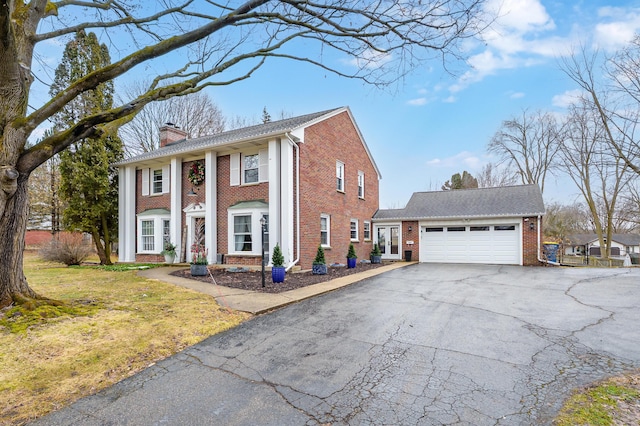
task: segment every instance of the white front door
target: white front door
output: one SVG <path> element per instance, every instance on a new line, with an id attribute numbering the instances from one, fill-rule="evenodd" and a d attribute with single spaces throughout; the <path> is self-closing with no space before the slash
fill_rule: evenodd
<path id="1" fill-rule="evenodd" d="M 376 242 L 378 243 L 381 253 L 382 259 L 394 260 L 398 260 L 402 258 L 402 255 L 400 249 L 401 245 L 400 236 L 400 225 L 376 225 Z"/>

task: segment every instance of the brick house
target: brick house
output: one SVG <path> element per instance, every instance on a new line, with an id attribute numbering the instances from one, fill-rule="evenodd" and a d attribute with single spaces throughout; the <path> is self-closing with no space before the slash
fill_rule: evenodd
<path id="1" fill-rule="evenodd" d="M 379 210 L 373 217 L 374 241 L 378 242 L 383 253 L 382 258 L 392 260 L 410 258 L 422 262 L 447 263 L 478 263 L 495 264 L 538 265 L 542 238 L 542 216 L 545 210 L 541 192 L 537 185 L 521 185 L 517 186 L 414 193 L 404 209 Z"/>
<path id="2" fill-rule="evenodd" d="M 267 123 L 195 139 L 187 139 L 184 132 L 170 125 L 161 128 L 160 148 L 117 163 L 119 170 L 119 261 L 124 262 L 160 262 L 165 241 L 177 245 L 177 261 L 189 261 L 191 245 L 202 244 L 208 249 L 208 263 L 260 264 L 262 231 L 261 219 L 265 218 L 265 252 L 272 253 L 277 242 L 281 246 L 286 266 L 298 265 L 310 268 L 319 243 L 324 246 L 327 263 L 345 263 L 349 243 L 353 242 L 359 258 L 368 258 L 372 245 L 371 219 L 378 208 L 379 199 L 378 184 L 380 173 L 349 109 L 344 107 Z"/>

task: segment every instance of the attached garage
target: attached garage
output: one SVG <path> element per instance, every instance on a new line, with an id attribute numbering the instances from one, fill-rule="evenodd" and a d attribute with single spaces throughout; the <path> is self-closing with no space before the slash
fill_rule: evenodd
<path id="1" fill-rule="evenodd" d="M 404 209 L 379 210 L 374 217 L 374 231 L 394 226 L 401 230 L 396 258 L 411 258 L 420 262 L 528 265 L 539 264 L 542 216 L 544 212 L 542 195 L 537 185 L 521 185 L 519 186 L 414 193 Z"/>
<path id="2" fill-rule="evenodd" d="M 454 223 L 446 225 L 437 225 L 431 224 L 421 225 L 419 258 L 421 262 L 442 263 L 477 263 L 500 264 L 520 264 L 520 223 L 504 224 L 480 224 Z"/>

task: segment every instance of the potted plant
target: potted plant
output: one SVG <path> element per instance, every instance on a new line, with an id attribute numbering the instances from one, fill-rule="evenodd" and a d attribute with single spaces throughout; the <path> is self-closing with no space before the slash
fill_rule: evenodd
<path id="1" fill-rule="evenodd" d="M 348 268 L 354 268 L 356 267 L 357 257 L 354 247 L 352 243 L 350 243 L 347 255 L 347 264 Z"/>
<path id="2" fill-rule="evenodd" d="M 203 245 L 197 244 L 193 244 L 191 248 L 191 276 L 206 276 L 208 272 L 208 268 L 207 267 L 208 263 L 207 258 L 208 251 Z"/>
<path id="3" fill-rule="evenodd" d="M 285 273 L 286 271 L 284 265 L 283 267 L 284 262 L 284 258 L 278 243 L 274 248 L 271 260 L 272 260 L 272 279 L 273 283 L 280 283 L 284 281 L 285 277 Z"/>
<path id="4" fill-rule="evenodd" d="M 379 247 L 377 243 L 374 243 L 373 249 L 372 250 L 370 254 L 370 259 L 372 264 L 377 264 L 381 263 L 381 252 Z"/>
<path id="5" fill-rule="evenodd" d="M 312 269 L 312 273 L 315 275 L 323 275 L 327 273 L 327 268 L 323 246 L 319 245 L 316 256 L 313 262 Z"/>
<path id="6" fill-rule="evenodd" d="M 160 253 L 164 256 L 165 260 L 165 263 L 169 264 L 173 264 L 175 259 L 176 253 L 176 245 L 175 245 L 170 242 L 165 242 L 164 248 L 162 252 Z"/>

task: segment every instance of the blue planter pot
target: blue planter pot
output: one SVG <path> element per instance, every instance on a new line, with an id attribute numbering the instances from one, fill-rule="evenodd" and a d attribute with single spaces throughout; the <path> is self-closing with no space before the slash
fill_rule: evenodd
<path id="1" fill-rule="evenodd" d="M 205 276 L 208 274 L 208 270 L 207 265 L 197 264 L 192 264 L 190 267 L 190 271 L 192 276 Z"/>
<path id="2" fill-rule="evenodd" d="M 380 264 L 381 262 L 381 255 L 371 255 L 370 258 L 372 264 Z"/>
<path id="3" fill-rule="evenodd" d="M 357 258 L 347 258 L 347 264 L 348 268 L 355 268 L 357 263 Z"/>
<path id="4" fill-rule="evenodd" d="M 286 267 L 272 267 L 271 274 L 272 272 L 272 279 L 273 283 L 280 283 L 284 282 L 286 269 L 284 268 Z"/>

